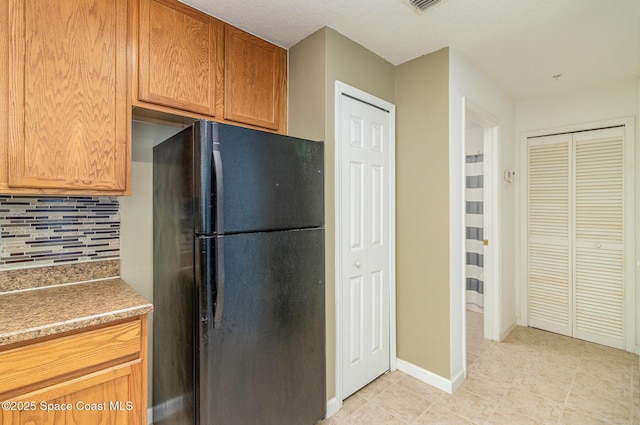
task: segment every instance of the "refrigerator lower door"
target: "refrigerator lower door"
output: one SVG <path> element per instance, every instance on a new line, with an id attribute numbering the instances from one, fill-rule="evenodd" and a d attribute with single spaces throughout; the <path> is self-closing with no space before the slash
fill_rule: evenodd
<path id="1" fill-rule="evenodd" d="M 223 236 L 225 273 L 224 308 L 220 327 L 209 326 L 206 335 L 200 335 L 206 341 L 207 351 L 200 359 L 200 387 L 207 386 L 207 391 L 200 394 L 200 425 L 312 425 L 324 416 L 326 407 L 325 384 L 325 356 L 324 237 L 322 229 L 227 235 Z"/>

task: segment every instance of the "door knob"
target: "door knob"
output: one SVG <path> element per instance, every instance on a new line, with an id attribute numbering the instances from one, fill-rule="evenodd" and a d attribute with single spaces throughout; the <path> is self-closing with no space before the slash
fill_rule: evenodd
<path id="1" fill-rule="evenodd" d="M 360 268 L 360 261 L 356 260 L 354 263 L 354 265 L 356 268 Z"/>

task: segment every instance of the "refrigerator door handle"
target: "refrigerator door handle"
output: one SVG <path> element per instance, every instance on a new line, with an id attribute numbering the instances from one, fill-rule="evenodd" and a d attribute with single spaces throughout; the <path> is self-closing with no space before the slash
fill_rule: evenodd
<path id="1" fill-rule="evenodd" d="M 213 137 L 213 173 L 215 192 L 213 195 L 215 204 L 214 206 L 215 210 L 215 232 L 219 235 L 224 233 L 224 194 L 223 173 L 223 169 L 220 148 L 220 144 L 217 137 Z M 214 131 L 218 128 L 214 126 Z"/>
<path id="2" fill-rule="evenodd" d="M 197 237 L 196 241 L 195 266 L 197 272 L 195 276 L 195 283 L 198 296 L 198 313 L 200 320 L 200 334 L 201 338 L 206 340 L 208 335 L 207 330 L 209 321 L 214 315 L 215 302 L 212 302 L 212 292 L 215 291 L 214 285 L 215 271 L 215 264 L 212 264 L 211 257 L 214 251 L 211 237 Z"/>
<path id="3" fill-rule="evenodd" d="M 224 303 L 224 286 L 225 281 L 224 262 L 224 236 L 218 236 L 216 237 L 200 237 L 197 246 L 198 251 L 196 255 L 196 268 L 199 272 L 196 278 L 196 284 L 198 288 L 199 296 L 200 338 L 202 341 L 208 339 L 208 329 L 210 325 L 210 318 L 213 318 L 213 325 L 214 329 L 220 328 L 222 320 Z"/>
<path id="4" fill-rule="evenodd" d="M 224 291 L 225 283 L 224 260 L 224 236 L 215 237 L 215 271 L 216 293 L 216 297 L 214 305 L 214 328 L 219 329 L 222 324 L 222 320 L 224 304 Z"/>
<path id="5" fill-rule="evenodd" d="M 224 236 L 220 236 L 224 234 L 224 192 L 222 160 L 220 149 L 219 136 L 217 133 L 218 127 L 212 124 L 213 128 L 213 173 L 215 192 L 215 228 L 218 236 L 215 239 L 215 268 L 216 298 L 214 304 L 214 329 L 221 328 L 224 303 L 224 282 L 225 278 L 224 271 Z"/>

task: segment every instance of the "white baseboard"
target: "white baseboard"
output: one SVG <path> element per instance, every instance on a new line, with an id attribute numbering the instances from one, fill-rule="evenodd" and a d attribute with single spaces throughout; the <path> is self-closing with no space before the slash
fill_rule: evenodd
<path id="1" fill-rule="evenodd" d="M 330 417 L 339 411 L 341 407 L 342 402 L 341 404 L 336 397 L 334 397 L 327 401 L 327 403 L 326 414 L 325 419 Z"/>
<path id="2" fill-rule="evenodd" d="M 457 372 L 451 381 L 452 394 L 454 392 L 461 386 L 465 379 L 465 373 L 464 369 L 461 369 L 461 370 Z"/>
<path id="3" fill-rule="evenodd" d="M 148 420 L 147 421 L 147 425 L 152 425 L 153 423 L 152 409 L 150 406 L 147 411 L 147 416 Z"/>
<path id="4" fill-rule="evenodd" d="M 513 321 L 507 325 L 503 330 L 501 330 L 499 337 L 499 341 L 501 342 L 514 330 L 517 325 L 517 321 Z"/>
<path id="5" fill-rule="evenodd" d="M 453 380 L 447 379 L 427 370 L 400 359 L 397 359 L 397 366 L 399 370 L 419 380 L 435 387 L 450 394 L 451 394 L 461 385 L 464 380 L 464 371 L 462 370 L 456 374 Z"/>

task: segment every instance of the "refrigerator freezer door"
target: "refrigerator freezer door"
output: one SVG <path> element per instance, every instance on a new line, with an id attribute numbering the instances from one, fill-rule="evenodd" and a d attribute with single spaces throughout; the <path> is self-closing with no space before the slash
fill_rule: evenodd
<path id="1" fill-rule="evenodd" d="M 225 256 L 225 306 L 220 329 L 209 325 L 207 334 L 202 336 L 207 342 L 206 358 L 201 358 L 200 387 L 208 387 L 208 392 L 200 394 L 199 406 L 207 405 L 208 409 L 201 410 L 200 424 L 249 425 L 311 425 L 324 416 L 326 403 L 325 392 L 325 353 L 323 229 L 228 235 L 224 236 Z"/>
<path id="2" fill-rule="evenodd" d="M 219 133 L 220 149 L 223 167 L 224 191 L 224 233 L 234 233 L 316 227 L 320 227 L 324 224 L 323 181 L 323 143 L 316 142 L 243 128 L 217 124 Z"/>

